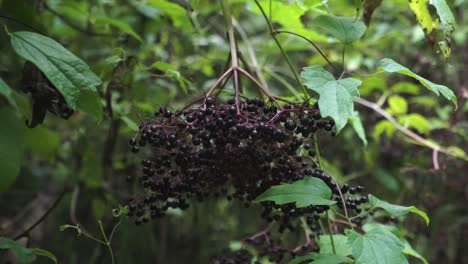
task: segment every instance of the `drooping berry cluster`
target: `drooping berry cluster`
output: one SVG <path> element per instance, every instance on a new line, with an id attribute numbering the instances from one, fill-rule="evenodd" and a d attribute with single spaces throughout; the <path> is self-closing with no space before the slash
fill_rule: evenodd
<path id="1" fill-rule="evenodd" d="M 283 107 L 273 103 L 255 99 L 230 100 L 223 102 L 208 96 L 199 104 L 190 106 L 185 109 L 174 113 L 164 108 L 159 109 L 155 114 L 155 118 L 141 123 L 138 135 L 130 140 L 131 150 L 137 154 L 143 146 L 142 155 L 146 157 L 141 162 L 142 175 L 137 180 L 144 190 L 140 195 L 130 200 L 128 205 L 130 213 L 138 224 L 163 216 L 168 207 L 186 209 L 189 205 L 189 200 L 195 198 L 201 201 L 210 196 L 225 196 L 229 199 L 242 200 L 248 207 L 253 199 L 274 185 L 293 182 L 311 174 L 310 168 L 316 167 L 310 156 L 314 156 L 314 151 L 310 149 L 311 137 L 320 129 L 333 133 L 334 123 L 332 119 L 322 118 L 316 105 L 303 104 L 288 104 Z"/>

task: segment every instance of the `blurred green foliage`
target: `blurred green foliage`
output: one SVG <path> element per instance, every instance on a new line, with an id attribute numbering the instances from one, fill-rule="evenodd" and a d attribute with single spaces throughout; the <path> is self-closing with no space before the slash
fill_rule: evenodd
<path id="1" fill-rule="evenodd" d="M 58 226 L 77 221 L 94 234 L 99 234 L 96 219 L 102 220 L 107 234 L 117 221 L 111 211 L 125 200 L 131 188 L 125 182 L 126 176 L 138 174 L 127 143 L 144 119 L 151 116 L 159 105 L 178 110 L 193 97 L 204 94 L 223 69 L 230 50 L 220 4 L 212 0 L 35 0 L 2 0 L 0 4 L 0 123 L 0 236 L 13 237 L 30 225 L 25 219 L 39 218 L 52 202 L 44 204 L 39 197 L 64 195 L 58 205 L 31 234 L 28 244 L 50 250 L 61 263 L 111 263 L 105 247 L 60 231 Z M 376 9 L 363 37 L 346 48 L 346 72 L 363 83 L 359 90 L 360 96 L 386 110 L 399 124 L 427 140 L 425 147 L 403 134 L 390 122 L 368 108 L 358 105 L 361 127 L 355 120 L 343 129 L 337 137 L 320 139 L 324 166 L 340 180 L 364 184 L 370 192 L 393 203 L 412 204 L 426 211 L 432 220 L 429 227 L 412 217 L 399 228 L 411 242 L 414 250 L 408 244 L 396 245 L 422 254 L 431 263 L 468 263 L 465 239 L 468 234 L 467 186 L 468 112 L 468 39 L 468 2 L 459 0 L 439 1 L 418 1 L 419 7 L 404 0 L 384 0 Z M 208 263 L 209 258 L 236 240 L 240 240 L 264 227 L 255 208 L 245 208 L 240 204 L 214 199 L 202 204 L 194 203 L 187 212 L 173 210 L 170 216 L 140 228 L 124 220 L 115 236 L 113 247 L 117 263 Z M 9 34 L 21 31 L 35 32 L 54 40 L 86 63 L 97 76 L 83 79 L 91 82 L 85 87 L 98 94 L 81 94 L 76 112 L 67 121 L 48 112 L 43 123 L 32 130 L 23 124 L 32 118 L 31 98 L 22 91 L 23 68 L 24 60 L 14 52 Z M 333 36 L 348 43 L 348 32 L 322 30 L 330 24 L 322 16 L 330 13 L 337 16 L 356 17 L 356 10 L 365 10 L 367 4 L 350 0 L 319 0 L 273 1 L 263 0 L 259 3 L 266 8 L 277 29 L 292 31 L 313 40 L 334 64 L 342 65 L 342 45 Z M 252 68 L 262 72 L 269 87 L 276 95 L 293 98 L 302 92 L 270 35 L 266 24 L 254 2 L 249 0 L 230 0 L 239 47 Z M 286 34 L 277 34 L 278 38 L 298 71 L 303 67 L 317 65 L 333 70 L 314 48 L 302 39 Z M 403 75 L 374 74 L 381 58 L 392 58 L 424 79 L 420 82 Z M 447 86 L 458 96 L 457 109 L 450 102 L 427 91 L 428 85 L 424 78 Z M 255 91 L 244 82 L 246 95 L 256 97 Z M 443 146 L 447 153 L 433 151 L 430 146 Z M 37 263 L 50 263 L 40 257 Z M 454 12 L 452 18 L 446 8 Z M 366 147 L 359 140 L 367 140 Z M 72 73 L 69 78 L 80 77 Z"/>

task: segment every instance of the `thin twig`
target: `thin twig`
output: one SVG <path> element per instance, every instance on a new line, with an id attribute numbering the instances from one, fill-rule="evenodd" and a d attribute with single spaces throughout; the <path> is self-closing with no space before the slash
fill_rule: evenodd
<path id="1" fill-rule="evenodd" d="M 301 80 L 300 77 L 287 54 L 276 36 L 275 31 L 272 25 L 272 24 L 264 10 L 258 1 L 259 0 L 254 0 L 256 4 L 260 10 L 263 16 L 266 21 L 271 35 L 281 52 L 288 65 L 293 73 L 296 80 L 299 85 L 306 96 L 308 92 Z"/>
<path id="2" fill-rule="evenodd" d="M 55 209 L 62 199 L 63 197 L 68 191 L 67 189 L 64 189 L 55 200 L 52 204 L 45 212 L 41 217 L 37 219 L 34 223 L 19 234 L 14 237 L 14 240 L 17 240 L 22 237 L 27 235 L 28 234 L 36 227 L 41 223 L 42 223 L 47 216 Z"/>
<path id="3" fill-rule="evenodd" d="M 303 39 L 313 46 L 322 57 L 326 60 L 328 64 L 334 68 L 337 73 L 339 72 L 339 70 L 328 58 L 322 51 L 313 41 L 302 35 L 291 31 L 285 30 L 277 30 L 276 29 L 275 34 L 282 34 L 280 33 L 290 34 L 299 37 Z"/>
<path id="4" fill-rule="evenodd" d="M 354 101 L 359 104 L 369 108 L 373 110 L 393 124 L 396 128 L 402 132 L 408 137 L 412 139 L 421 145 L 445 154 L 451 156 L 459 158 L 468 161 L 468 157 L 461 156 L 454 153 L 448 149 L 442 147 L 436 143 L 433 142 L 420 136 L 414 132 L 404 127 L 390 114 L 375 103 L 366 100 L 362 98 L 355 98 Z"/>

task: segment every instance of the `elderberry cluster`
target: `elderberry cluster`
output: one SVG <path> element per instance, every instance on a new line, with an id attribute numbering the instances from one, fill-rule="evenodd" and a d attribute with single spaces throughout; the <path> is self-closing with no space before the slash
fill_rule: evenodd
<path id="1" fill-rule="evenodd" d="M 257 99 L 231 99 L 226 102 L 207 96 L 198 104 L 194 104 L 174 113 L 165 108 L 160 108 L 153 119 L 144 121 L 140 126 L 138 135 L 130 140 L 131 151 L 135 153 L 142 152 L 141 175 L 138 179 L 138 183 L 144 190 L 128 202 L 130 216 L 134 217 L 135 223 L 140 224 L 155 218 L 162 217 L 169 208 L 188 208 L 190 200 L 196 199 L 201 201 L 211 196 L 225 196 L 229 199 L 235 199 L 243 201 L 247 207 L 259 195 L 274 185 L 293 182 L 311 174 L 310 168 L 316 167 L 313 161 L 314 151 L 310 149 L 312 136 L 320 129 L 334 134 L 334 121 L 329 118 L 322 118 L 317 106 L 306 103 L 281 105 Z M 128 177 L 128 181 L 132 181 L 134 177 Z"/>

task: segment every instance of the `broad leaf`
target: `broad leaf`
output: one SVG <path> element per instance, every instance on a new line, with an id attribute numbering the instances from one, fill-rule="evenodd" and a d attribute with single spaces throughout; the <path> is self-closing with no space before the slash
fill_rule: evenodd
<path id="1" fill-rule="evenodd" d="M 406 67 L 398 63 L 391 59 L 385 58 L 378 63 L 378 71 L 380 72 L 399 73 L 413 78 L 417 80 L 424 86 L 435 93 L 438 97 L 441 94 L 447 99 L 453 102 L 457 107 L 457 100 L 455 95 L 453 91 L 447 87 L 443 85 L 436 84 L 414 73 Z"/>
<path id="2" fill-rule="evenodd" d="M 309 67 L 306 67 L 301 74 L 302 79 L 306 82 L 303 83 L 310 89 L 318 93 L 320 97 L 318 101 L 320 110 L 323 117 L 329 116 L 335 120 L 337 131 L 338 132 L 345 126 L 349 119 L 353 114 L 354 105 L 353 100 L 354 98 L 359 96 L 358 88 L 361 84 L 361 81 L 353 78 L 349 78 L 337 80 L 335 78 L 332 74 L 320 66 L 313 66 Z"/>
<path id="3" fill-rule="evenodd" d="M 447 37 L 451 36 L 450 35 L 453 31 L 456 24 L 455 18 L 446 1 L 447 0 L 433 0 L 429 3 L 435 7 L 441 23 L 442 27 L 443 30 Z"/>
<path id="4" fill-rule="evenodd" d="M 352 251 L 350 246 L 347 242 L 347 237 L 343 235 L 339 234 L 335 234 L 337 235 L 333 235 L 333 240 L 335 248 L 336 254 L 334 255 L 341 256 L 348 256 L 352 254 Z M 323 254 L 333 254 L 333 249 L 330 237 L 329 235 L 320 235 L 319 240 L 320 253 Z"/>
<path id="5" fill-rule="evenodd" d="M 332 205 L 337 202 L 331 200 L 332 193 L 329 187 L 321 179 L 308 177 L 290 184 L 283 184 L 272 187 L 256 198 L 254 202 L 272 201 L 278 204 L 295 203 L 298 208 L 314 205 Z"/>
<path id="6" fill-rule="evenodd" d="M 352 116 L 351 116 L 349 120 L 354 130 L 366 147 L 368 143 L 366 138 L 366 134 L 360 117 L 358 112 L 356 111 L 354 111 Z"/>
<path id="7" fill-rule="evenodd" d="M 86 90 L 96 91 L 96 86 L 101 85 L 101 80 L 90 70 L 88 65 L 54 40 L 36 33 L 35 32 L 15 32 L 10 34 L 12 46 L 18 55 L 35 64 L 47 77 L 64 97 L 67 103 L 74 109 L 75 109 L 81 93 Z"/>
<path id="8" fill-rule="evenodd" d="M 16 102 L 15 102 L 13 94 L 11 89 L 0 77 L 0 96 L 5 98 L 12 107 L 13 105 L 16 109 L 17 107 Z"/>
<path id="9" fill-rule="evenodd" d="M 347 232 L 348 240 L 352 248 L 352 254 L 355 260 L 355 264 L 407 264 L 408 261 L 403 253 L 404 246 L 400 240 L 392 233 L 384 229 L 376 228 L 378 229 L 373 229 L 364 235 L 361 235 L 353 230 L 348 230 Z"/>
<path id="10" fill-rule="evenodd" d="M 391 204 L 387 202 L 381 200 L 371 194 L 368 195 L 369 201 L 369 202 L 373 207 L 382 208 L 393 216 L 400 216 L 405 215 L 409 213 L 414 213 L 420 216 L 425 220 L 426 224 L 429 224 L 430 220 L 426 213 L 422 211 L 414 206 L 409 206 L 409 207 Z"/>
<path id="11" fill-rule="evenodd" d="M 0 192 L 5 190 L 13 184 L 17 177 L 20 171 L 20 167 L 23 155 L 23 149 L 24 141 L 23 136 L 25 127 L 23 122 L 18 119 L 15 112 L 11 108 L 3 107 L 0 110 L 0 166 L 1 170 L 0 177 Z"/>
<path id="12" fill-rule="evenodd" d="M 361 38 L 364 34 L 366 30 L 365 24 L 361 21 L 356 21 L 355 17 L 339 17 L 327 15 L 322 15 L 313 20 L 313 25 L 321 28 L 322 30 L 336 38 L 344 44 L 350 44 L 355 41 Z"/>

